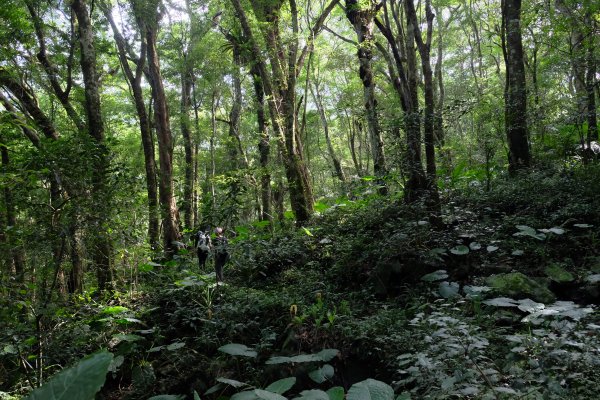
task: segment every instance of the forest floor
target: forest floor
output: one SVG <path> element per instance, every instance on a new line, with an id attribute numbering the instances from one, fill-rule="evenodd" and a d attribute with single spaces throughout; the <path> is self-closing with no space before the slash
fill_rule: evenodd
<path id="1" fill-rule="evenodd" d="M 338 200 L 321 206 L 313 222 L 304 228 L 268 232 L 260 224 L 238 231 L 238 237 L 231 240 L 232 259 L 225 271 L 225 285 L 216 286 L 209 270 L 198 272 L 194 257 L 186 253 L 167 266 L 144 266 L 143 289 L 113 305 L 86 305 L 49 339 L 57 345 L 76 334 L 79 339 L 69 345 L 71 356 L 105 346 L 116 356 L 99 399 L 141 399 L 167 394 L 192 399 L 343 399 L 367 399 L 351 388 L 358 382 L 394 389 L 396 399 L 472 398 L 477 399 L 591 399 L 600 396 L 600 242 L 600 182 L 595 168 L 566 173 L 537 172 L 516 180 L 497 180 L 489 193 L 475 187 L 443 191 L 443 228 L 432 226 L 419 206 L 407 206 L 397 200 L 374 197 L 357 200 Z"/>

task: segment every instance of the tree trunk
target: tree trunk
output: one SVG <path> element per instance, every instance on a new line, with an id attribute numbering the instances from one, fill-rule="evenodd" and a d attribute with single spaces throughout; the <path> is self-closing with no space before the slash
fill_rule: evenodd
<path id="1" fill-rule="evenodd" d="M 261 170 L 261 194 L 262 212 L 260 219 L 264 221 L 272 221 L 271 200 L 271 178 L 270 169 L 270 141 L 266 118 L 265 117 L 264 92 L 260 77 L 260 73 L 254 63 L 251 69 L 255 94 L 255 104 L 257 119 L 258 131 L 260 135 L 259 148 L 259 159 Z"/>
<path id="2" fill-rule="evenodd" d="M 367 123 L 371 145 L 371 151 L 373 155 L 373 166 L 375 175 L 378 179 L 380 187 L 380 194 L 387 194 L 387 188 L 383 179 L 387 172 L 384 150 L 384 145 L 377 113 L 377 102 L 375 96 L 375 85 L 372 66 L 374 35 L 374 18 L 378 9 L 376 2 L 369 0 L 369 5 L 361 6 L 357 0 L 346 0 L 346 16 L 353 26 L 357 36 L 359 45 L 357 54 L 359 61 L 359 75 L 363 85 L 363 94 L 364 98 Z"/>
<path id="3" fill-rule="evenodd" d="M 591 28 L 591 32 L 588 36 L 586 42 L 586 62 L 587 66 L 585 87 L 586 85 L 586 95 L 587 104 L 586 113 L 588 126 L 587 143 L 589 148 L 591 148 L 591 141 L 598 141 L 598 135 L 597 116 L 595 94 L 594 88 L 597 84 L 596 79 L 595 39 L 596 35 L 592 32 L 597 32 L 597 19 L 594 18 L 588 9 L 585 17 L 586 25 Z"/>
<path id="4" fill-rule="evenodd" d="M 83 279 L 84 277 L 83 260 L 81 256 L 81 234 L 75 222 L 70 228 L 70 248 L 71 270 L 69 271 L 69 275 L 67 283 L 69 293 L 79 293 L 83 292 Z"/>
<path id="5" fill-rule="evenodd" d="M 336 154 L 334 150 L 329 132 L 329 125 L 326 116 L 324 108 L 322 103 L 322 99 L 320 94 L 318 82 L 314 82 L 314 90 L 312 87 L 310 88 L 318 111 L 325 136 L 329 157 L 334 167 L 335 175 L 341 182 L 345 182 L 346 180 L 345 174 L 340 161 Z"/>
<path id="6" fill-rule="evenodd" d="M 273 131 L 280 140 L 281 145 L 285 146 L 284 165 L 290 193 L 290 200 L 297 224 L 301 225 L 308 221 L 313 211 L 313 196 L 309 173 L 302 152 L 302 145 L 297 132 L 296 79 L 301 70 L 306 54 L 311 51 L 314 38 L 321 30 L 325 19 L 339 0 L 332 0 L 323 10 L 310 31 L 311 35 L 299 56 L 298 47 L 298 12 L 295 0 L 289 0 L 293 38 L 285 49 L 279 30 L 279 19 L 283 0 L 269 2 L 251 1 L 255 16 L 260 22 L 265 23 L 264 35 L 272 72 L 268 73 L 265 61 L 258 57 L 262 52 L 254 38 L 249 22 L 240 0 L 231 0 L 245 36 L 250 46 L 252 56 L 259 72 L 267 100 Z"/>
<path id="7" fill-rule="evenodd" d="M 6 233 L 3 236 L 5 243 L 10 247 L 10 256 L 6 258 L 14 269 L 14 277 L 17 282 L 24 282 L 25 262 L 24 250 L 17 240 L 13 240 L 12 234 Z M 7 227 L 16 228 L 17 226 L 16 213 L 12 191 L 7 185 L 3 189 L 5 213 L 5 222 Z M 0 147 L 2 171 L 5 173 L 9 171 L 9 153 L 4 141 L 0 139 Z M 14 229 L 15 233 L 18 230 Z"/>
<path id="8" fill-rule="evenodd" d="M 106 184 L 109 164 L 108 157 L 108 150 L 104 142 L 104 123 L 101 112 L 98 75 L 96 71 L 96 60 L 93 30 L 88 8 L 84 0 L 74 0 L 71 6 L 77 19 L 80 45 L 80 60 L 85 90 L 85 108 L 87 119 L 87 130 L 94 142 L 95 146 L 93 157 L 94 163 L 94 171 L 92 193 L 95 203 L 95 207 L 92 213 L 92 222 L 95 236 L 93 245 L 91 250 L 93 263 L 97 273 L 99 292 L 112 288 L 113 282 L 113 273 L 111 261 L 111 255 L 112 251 L 108 229 L 108 217 L 110 210 L 110 199 Z"/>
<path id="9" fill-rule="evenodd" d="M 419 26 L 413 0 L 406 0 L 405 4 L 408 20 L 414 31 L 414 35 L 421 60 L 421 65 L 424 81 L 424 98 L 425 102 L 424 119 L 424 131 L 426 162 L 427 181 L 428 192 L 427 196 L 429 211 L 433 214 L 438 215 L 441 211 L 437 186 L 435 152 L 435 140 L 434 121 L 435 115 L 434 86 L 433 73 L 430 62 L 430 56 L 433 28 L 433 20 L 435 16 L 432 11 L 430 0 L 426 0 L 425 4 L 427 25 L 426 42 L 423 41 L 421 30 Z M 437 223 L 441 222 L 436 220 Z"/>
<path id="10" fill-rule="evenodd" d="M 184 217 L 184 228 L 193 229 L 193 215 L 192 211 L 193 199 L 194 173 L 193 147 L 191 129 L 191 122 L 189 116 L 191 105 L 192 74 L 193 74 L 191 66 L 187 66 L 189 62 L 184 55 L 184 66 L 181 78 L 181 109 L 180 122 L 185 154 L 185 166 L 184 189 L 183 199 L 181 207 Z"/>
<path id="11" fill-rule="evenodd" d="M 122 68 L 131 88 L 135 107 L 139 122 L 142 145 L 144 156 L 144 160 L 146 179 L 146 186 L 148 201 L 148 239 L 150 246 L 153 251 L 157 250 L 159 246 L 159 212 L 155 154 L 154 141 L 142 90 L 141 81 L 145 66 L 146 52 L 146 43 L 143 34 L 140 38 L 140 53 L 136 65 L 135 76 L 130 67 L 127 55 L 128 54 L 127 43 L 120 33 L 116 24 L 112 16 L 112 10 L 104 6 L 104 3 L 100 2 L 100 6 L 112 29 L 114 38 L 117 45 L 118 53 Z"/>
<path id="12" fill-rule="evenodd" d="M 160 17 L 158 10 L 158 2 L 154 2 L 145 9 L 150 12 L 150 16 L 138 16 L 138 21 L 146 38 L 148 67 L 154 107 L 154 116 L 158 141 L 160 173 L 159 186 L 159 199 L 162 217 L 163 233 L 163 244 L 166 257 L 170 258 L 177 252 L 177 244 L 180 240 L 180 236 L 178 220 L 178 211 L 173 191 L 173 165 L 172 161 L 173 145 L 169 119 L 168 105 L 161 75 L 159 57 L 157 51 L 157 34 Z"/>
<path id="13" fill-rule="evenodd" d="M 520 21 L 521 0 L 502 0 L 502 17 L 505 48 L 506 79 L 505 94 L 505 127 L 509 151 L 509 172 L 514 173 L 520 169 L 529 168 L 531 161 L 528 139 L 527 112 L 527 99 L 525 73 Z"/>
<path id="14" fill-rule="evenodd" d="M 414 29 L 407 15 L 407 26 L 405 31 L 400 18 L 400 3 L 390 2 L 390 4 L 384 3 L 384 23 L 376 18 L 375 23 L 386 39 L 391 50 L 394 63 L 388 62 L 391 70 L 395 66 L 394 88 L 396 89 L 404 115 L 404 129 L 406 133 L 406 166 L 408 177 L 404 189 L 404 198 L 406 202 L 411 203 L 421 199 L 426 193 L 428 189 L 428 184 L 422 164 L 421 155 L 421 124 L 419 111 L 417 70 Z M 395 23 L 396 35 L 393 32 L 392 18 Z"/>

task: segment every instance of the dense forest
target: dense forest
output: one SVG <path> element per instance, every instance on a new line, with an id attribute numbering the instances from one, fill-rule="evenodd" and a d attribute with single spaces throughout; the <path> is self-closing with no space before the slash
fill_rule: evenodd
<path id="1" fill-rule="evenodd" d="M 600 397 L 600 149 L 597 117 L 600 99 L 600 2 L 590 0 L 19 0 L 1 0 L 0 15 L 0 399 L 220 399 L 243 400 L 592 399 Z"/>

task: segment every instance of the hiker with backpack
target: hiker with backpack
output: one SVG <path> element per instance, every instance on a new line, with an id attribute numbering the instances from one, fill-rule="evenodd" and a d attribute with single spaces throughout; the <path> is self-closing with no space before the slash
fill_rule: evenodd
<path id="1" fill-rule="evenodd" d="M 201 228 L 197 233 L 194 238 L 195 244 L 197 251 L 198 261 L 200 272 L 204 269 L 207 260 L 211 250 L 212 245 L 210 235 L 208 232 L 208 230 L 204 231 Z"/>
<path id="2" fill-rule="evenodd" d="M 229 258 L 228 245 L 228 239 L 224 236 L 223 232 L 223 228 L 217 227 L 215 231 L 216 236 L 214 240 L 214 244 L 213 249 L 214 259 L 216 278 L 217 282 L 223 281 L 223 267 L 227 262 Z"/>

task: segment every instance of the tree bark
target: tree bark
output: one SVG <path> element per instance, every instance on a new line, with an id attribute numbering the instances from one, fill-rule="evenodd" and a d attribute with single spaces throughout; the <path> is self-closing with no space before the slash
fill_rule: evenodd
<path id="1" fill-rule="evenodd" d="M 513 173 L 530 166 L 531 158 L 529 150 L 527 118 L 527 99 L 525 73 L 522 40 L 520 22 L 521 0 L 502 0 L 502 12 L 503 32 L 505 40 L 505 55 L 506 75 L 505 98 L 505 127 L 509 151 L 509 172 Z"/>
<path id="2" fill-rule="evenodd" d="M 146 38 L 148 70 L 152 92 L 154 115 L 158 144 L 160 173 L 159 186 L 159 199 L 161 211 L 163 230 L 163 244 L 166 257 L 170 258 L 177 252 L 177 243 L 181 238 L 178 221 L 178 211 L 174 196 L 173 183 L 173 165 L 172 161 L 173 145 L 169 119 L 168 107 L 160 67 L 159 56 L 157 50 L 157 38 L 158 26 L 161 16 L 158 9 L 160 1 L 156 0 L 145 4 L 147 15 L 137 15 L 138 23 Z"/>
<path id="3" fill-rule="evenodd" d="M 264 221 L 272 221 L 271 200 L 271 183 L 270 164 L 270 139 L 265 115 L 264 92 L 260 77 L 260 73 L 253 63 L 251 70 L 255 95 L 255 102 L 258 130 L 260 137 L 259 146 L 259 159 L 261 170 L 261 194 L 262 212 L 260 219 Z"/>
<path id="4" fill-rule="evenodd" d="M 363 93 L 365 104 L 366 117 L 369 133 L 373 158 L 373 166 L 375 175 L 378 179 L 380 187 L 379 191 L 381 195 L 387 193 L 387 188 L 383 179 L 387 173 L 387 169 L 384 151 L 384 145 L 377 113 L 377 102 L 375 94 L 375 83 L 373 77 L 373 71 L 372 64 L 374 41 L 374 19 L 379 7 L 375 1 L 369 0 L 369 4 L 361 6 L 358 0 L 346 0 L 346 16 L 353 26 L 358 38 L 358 49 L 357 54 L 359 61 L 359 75 L 363 85 Z"/>
<path id="5" fill-rule="evenodd" d="M 589 148 L 591 148 L 591 141 L 598 141 L 598 133 L 597 116 L 595 94 L 595 88 L 597 84 L 596 79 L 596 67 L 595 44 L 595 39 L 597 35 L 593 34 L 597 31 L 597 18 L 594 17 L 588 9 L 585 16 L 586 26 L 591 27 L 591 32 L 588 36 L 586 42 L 586 60 L 587 68 L 585 81 L 586 91 L 586 98 L 587 102 L 586 113 L 588 126 L 587 143 Z"/>
<path id="6" fill-rule="evenodd" d="M 312 86 L 310 88 L 318 111 L 325 136 L 329 157 L 333 165 L 336 177 L 342 182 L 346 182 L 345 174 L 340 161 L 336 154 L 334 150 L 329 132 L 329 126 L 323 105 L 322 100 L 319 89 L 319 85 L 318 82 L 314 82 L 314 88 Z"/>
<path id="7" fill-rule="evenodd" d="M 13 240 L 12 234 L 6 233 L 2 235 L 5 242 L 10 247 L 10 257 L 7 258 L 14 269 L 14 277 L 17 283 L 23 282 L 25 269 L 25 259 L 24 250 L 17 240 Z M 5 223 L 7 227 L 17 228 L 16 211 L 11 188 L 6 185 L 3 190 L 5 214 Z M 4 141 L 0 139 L 1 166 L 4 173 L 8 172 L 10 163 L 9 153 Z"/>
<path id="8" fill-rule="evenodd" d="M 285 49 L 279 30 L 280 13 L 284 0 L 279 0 L 267 3 L 256 0 L 250 1 L 255 15 L 260 22 L 265 22 L 263 31 L 271 67 L 271 73 L 267 72 L 266 62 L 259 57 L 261 53 L 240 0 L 231 0 L 244 34 L 248 41 L 254 61 L 260 74 L 269 109 L 273 131 L 285 148 L 284 163 L 290 194 L 290 201 L 298 226 L 307 222 L 313 211 L 313 196 L 309 173 L 302 151 L 302 145 L 297 130 L 296 83 L 306 55 L 312 48 L 314 37 L 321 31 L 324 21 L 339 0 L 332 0 L 323 10 L 310 31 L 310 36 L 298 57 L 299 47 L 298 12 L 295 0 L 289 0 L 293 38 Z"/>
<path id="9" fill-rule="evenodd" d="M 420 200 L 428 191 L 428 183 L 423 168 L 421 156 L 421 123 L 419 111 L 417 70 L 414 29 L 407 15 L 407 26 L 405 31 L 400 16 L 400 5 L 394 2 L 384 4 L 384 22 L 376 18 L 375 23 L 386 39 L 391 50 L 394 63 L 388 62 L 391 75 L 395 77 L 394 84 L 404 115 L 404 129 L 406 133 L 406 165 L 408 176 L 404 189 L 404 199 L 408 204 Z M 397 31 L 395 35 L 393 25 Z M 395 65 L 395 73 L 393 69 Z"/>
<path id="10" fill-rule="evenodd" d="M 91 250 L 93 263 L 97 273 L 99 291 L 103 292 L 107 289 L 112 289 L 113 281 L 113 272 L 111 260 L 112 251 L 108 229 L 108 215 L 110 211 L 110 197 L 107 190 L 106 181 L 108 173 L 108 150 L 104 142 L 104 122 L 101 111 L 98 75 L 96 69 L 96 59 L 93 30 L 88 8 L 84 0 L 74 0 L 71 6 L 77 19 L 80 48 L 80 61 L 85 89 L 85 107 L 87 119 L 87 130 L 94 143 L 94 172 L 92 186 L 92 194 L 96 207 L 92 213 L 92 222 L 96 231 L 93 246 Z"/>
<path id="11" fill-rule="evenodd" d="M 181 209 L 184 215 L 184 228 L 193 229 L 193 214 L 192 210 L 193 200 L 194 172 L 193 147 L 191 128 L 191 122 L 189 116 L 191 105 L 192 73 L 192 67 L 184 54 L 184 65 L 181 77 L 181 108 L 180 123 L 184 146 L 185 158 L 185 170 L 183 199 Z"/>
<path id="12" fill-rule="evenodd" d="M 146 180 L 146 186 L 148 202 L 148 241 L 152 250 L 157 250 L 159 246 L 159 208 L 158 201 L 156 167 L 154 142 L 150 122 L 146 108 L 141 82 L 145 66 L 146 52 L 146 42 L 143 34 L 140 38 L 140 53 L 137 59 L 135 75 L 130 66 L 127 55 L 129 51 L 127 48 L 127 44 L 117 27 L 112 16 L 112 10 L 107 7 L 101 1 L 100 6 L 105 16 L 110 23 L 117 48 L 120 62 L 125 76 L 130 86 L 139 123 L 143 151 Z"/>

